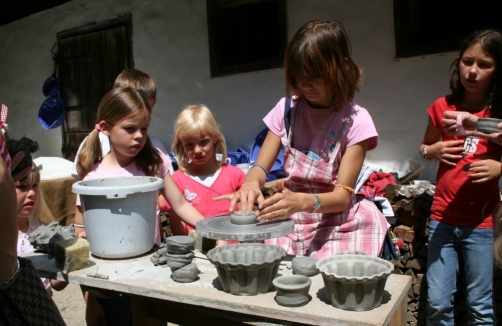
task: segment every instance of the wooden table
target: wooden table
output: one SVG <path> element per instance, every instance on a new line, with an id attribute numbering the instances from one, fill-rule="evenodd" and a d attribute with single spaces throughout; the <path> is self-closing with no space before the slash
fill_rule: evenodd
<path id="1" fill-rule="evenodd" d="M 312 284 L 309 293 L 313 298 L 306 306 L 290 308 L 278 305 L 274 299 L 275 291 L 253 296 L 236 296 L 223 291 L 215 268 L 200 252 L 196 251 L 196 257 L 193 261 L 201 271 L 200 279 L 192 283 L 178 283 L 172 280 L 170 268 L 166 266 L 154 266 L 150 261 L 150 254 L 136 258 L 120 260 L 102 260 L 91 256 L 88 268 L 66 274 L 55 267 L 54 260 L 43 254 L 32 253 L 22 256 L 31 260 L 39 272 L 40 276 L 130 294 L 133 302 L 133 325 L 146 325 L 152 322 L 152 318 L 185 325 L 237 325 L 242 324 L 265 325 L 387 325 L 398 326 L 405 325 L 406 305 L 407 293 L 411 285 L 411 277 L 402 275 L 391 274 L 387 281 L 381 306 L 372 310 L 363 312 L 348 311 L 335 308 L 326 302 L 323 281 L 321 275 L 311 276 Z M 85 276 L 87 272 L 97 273 L 107 275 L 109 279 L 100 279 Z M 287 275 L 292 273 L 282 262 L 278 274 Z"/>

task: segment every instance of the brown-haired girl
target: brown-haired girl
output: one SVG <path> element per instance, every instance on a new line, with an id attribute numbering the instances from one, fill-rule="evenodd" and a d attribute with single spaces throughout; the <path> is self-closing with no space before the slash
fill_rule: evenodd
<path id="1" fill-rule="evenodd" d="M 186 201 L 173 180 L 169 171 L 171 160 L 164 154 L 153 147 L 148 135 L 148 129 L 150 122 L 150 107 L 144 97 L 135 89 L 127 87 L 113 88 L 103 98 L 98 107 L 96 127 L 89 135 L 79 155 L 77 168 L 80 178 L 84 180 L 107 177 L 136 176 L 155 176 L 164 179 L 164 187 L 160 192 L 183 222 L 193 225 L 204 217 Z M 130 321 L 130 316 L 115 308 L 110 302 L 101 300 L 100 305 L 96 304 L 96 297 L 85 291 L 84 295 L 87 305 L 87 321 L 90 325 L 97 320 L 105 318 L 110 325 L 113 321 L 122 325 Z M 78 198 L 75 218 L 75 231 L 82 237 L 86 236 L 84 222 Z M 110 152 L 102 158 L 101 144 L 98 133 L 104 133 L 110 140 Z M 160 229 L 160 220 L 157 215 L 155 233 L 155 242 L 158 246 L 161 242 Z M 118 320 L 124 316 L 124 320 Z M 117 232 L 121 228 L 117 227 Z"/>
<path id="2" fill-rule="evenodd" d="M 427 322 L 431 325 L 454 325 L 453 304 L 458 270 L 462 263 L 465 270 L 465 279 L 467 290 L 466 304 L 469 315 L 469 324 L 484 325 L 494 325 L 495 321 L 492 292 L 493 262 L 492 250 L 493 242 L 493 211 L 500 203 L 499 179 L 502 172 L 500 160 L 502 155 L 502 148 L 493 137 L 491 141 L 479 134 L 474 134 L 472 130 L 458 133 L 464 119 L 462 115 L 468 116 L 471 125 L 480 117 L 502 117 L 501 87 L 502 33 L 490 29 L 475 32 L 468 36 L 461 47 L 458 57 L 451 65 L 450 94 L 435 101 L 427 110 L 429 116 L 428 123 L 420 149 L 421 155 L 426 159 L 439 161 L 436 179 L 436 191 L 431 209 L 427 274 L 428 294 L 428 313 Z M 455 111 L 459 117 L 459 124 L 455 129 L 443 128 L 443 119 L 447 111 Z M 446 115 L 450 118 L 456 115 Z"/>
<path id="3" fill-rule="evenodd" d="M 377 147 L 378 135 L 368 111 L 352 102 L 361 78 L 361 69 L 352 61 L 349 41 L 341 23 L 337 21 L 311 21 L 302 26 L 289 43 L 284 60 L 287 93 L 293 97 L 281 99 L 263 120 L 269 129 L 256 162 L 248 173 L 242 189 L 232 195 L 221 196 L 216 199 L 231 199 L 230 210 L 240 201 L 240 209 L 247 212 L 252 210 L 254 202 L 258 203 L 257 219 L 270 221 L 291 218 L 295 223 L 295 229 L 290 235 L 265 241 L 285 248 L 289 254 L 314 257 L 318 259 L 348 250 L 359 250 L 375 256 L 380 254 L 387 228 L 386 219 L 372 202 L 356 197 L 353 190 L 367 151 Z M 279 152 L 284 147 L 286 179 L 276 182 L 277 193 L 265 200 L 260 191 Z"/>

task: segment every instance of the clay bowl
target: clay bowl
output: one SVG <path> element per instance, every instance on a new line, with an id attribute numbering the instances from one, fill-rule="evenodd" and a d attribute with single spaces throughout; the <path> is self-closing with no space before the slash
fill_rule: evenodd
<path id="1" fill-rule="evenodd" d="M 317 261 L 315 258 L 311 257 L 297 256 L 292 259 L 292 270 L 294 274 L 302 275 L 307 276 L 311 276 L 316 275 L 319 271 L 316 266 Z"/>
<path id="2" fill-rule="evenodd" d="M 291 307 L 297 307 L 302 306 L 306 304 L 311 300 L 311 296 L 309 294 L 309 290 L 312 282 L 311 279 L 306 276 L 302 275 L 286 275 L 274 279 L 273 284 L 277 290 L 277 294 L 275 298 L 276 302 L 280 305 Z"/>
<path id="3" fill-rule="evenodd" d="M 357 254 L 343 254 L 324 258 L 318 261 L 316 265 L 322 275 L 325 286 L 326 299 L 335 307 L 347 310 L 362 311 L 370 310 L 381 305 L 381 301 L 386 281 L 394 267 L 390 262 L 373 256 Z"/>
<path id="4" fill-rule="evenodd" d="M 501 119 L 489 118 L 480 118 L 479 117 L 478 122 L 477 130 L 484 133 L 489 134 L 494 133 L 498 133 L 502 132 L 502 130 L 498 129 L 498 124 L 502 122 L 502 120 Z"/>
<path id="5" fill-rule="evenodd" d="M 242 225 L 257 224 L 258 220 L 256 218 L 255 213 L 254 211 L 247 213 L 249 214 L 244 214 L 240 211 L 237 211 L 230 215 L 230 219 L 231 223 L 238 225 Z"/>
<path id="6" fill-rule="evenodd" d="M 259 293 L 267 293 L 271 287 L 273 278 L 276 276 L 281 260 L 286 256 L 286 251 L 282 248 L 277 246 L 255 243 L 245 243 L 241 244 L 231 245 L 212 248 L 207 254 L 207 257 L 210 262 L 215 265 L 221 285 L 224 291 L 237 295 L 256 295 Z"/>

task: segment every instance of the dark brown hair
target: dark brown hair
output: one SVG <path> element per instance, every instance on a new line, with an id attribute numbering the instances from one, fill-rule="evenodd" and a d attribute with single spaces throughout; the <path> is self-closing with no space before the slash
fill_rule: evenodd
<path id="1" fill-rule="evenodd" d="M 286 76 L 286 92 L 288 96 L 295 94 L 301 99 L 305 99 L 298 85 L 303 78 L 323 78 L 328 96 L 335 109 L 341 109 L 353 99 L 359 88 L 362 71 L 351 59 L 351 46 L 343 26 L 339 21 L 323 21 L 317 20 L 306 23 L 299 29 L 289 43 L 285 54 L 284 65 Z"/>
<path id="2" fill-rule="evenodd" d="M 128 87 L 114 88 L 105 94 L 98 107 L 97 118 L 97 123 L 103 121 L 108 125 L 110 129 L 123 120 L 137 117 L 146 114 L 149 119 L 151 113 L 150 108 L 145 99 L 139 92 L 132 88 Z M 102 159 L 101 154 L 102 153 L 98 130 L 94 129 L 89 135 L 78 157 L 77 170 L 81 181 L 89 171 L 91 171 L 94 165 Z M 160 155 L 156 151 L 148 137 L 147 142 L 135 158 L 135 162 L 139 169 L 143 171 L 146 175 L 155 176 L 159 167 L 162 162 Z"/>
<path id="3" fill-rule="evenodd" d="M 450 66 L 450 86 L 451 94 L 447 95 L 447 100 L 455 103 L 460 101 L 464 97 L 465 89 L 460 80 L 459 71 L 459 64 L 465 52 L 474 45 L 479 44 L 487 55 L 493 58 L 495 65 L 495 71 L 493 79 L 486 98 L 486 107 L 490 109 L 490 115 L 494 118 L 502 118 L 502 96 L 501 92 L 502 84 L 502 69 L 500 66 L 502 62 L 502 35 L 499 31 L 492 29 L 486 29 L 484 30 L 476 31 L 469 35 L 464 41 L 460 49 L 458 57 Z"/>
<path id="4" fill-rule="evenodd" d="M 118 75 L 114 82 L 113 88 L 122 87 L 130 87 L 136 90 L 143 96 L 147 99 L 147 100 L 151 98 L 156 99 L 157 90 L 155 83 L 151 77 L 147 74 L 136 69 L 125 69 Z"/>

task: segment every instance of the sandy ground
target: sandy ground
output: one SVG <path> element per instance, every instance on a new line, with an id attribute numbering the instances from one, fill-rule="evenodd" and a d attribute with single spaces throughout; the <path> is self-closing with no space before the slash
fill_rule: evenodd
<path id="1" fill-rule="evenodd" d="M 85 317 L 85 304 L 81 290 L 79 285 L 70 283 L 63 291 L 53 291 L 53 299 L 57 305 L 60 311 L 63 318 L 68 326 L 86 326 Z"/>

